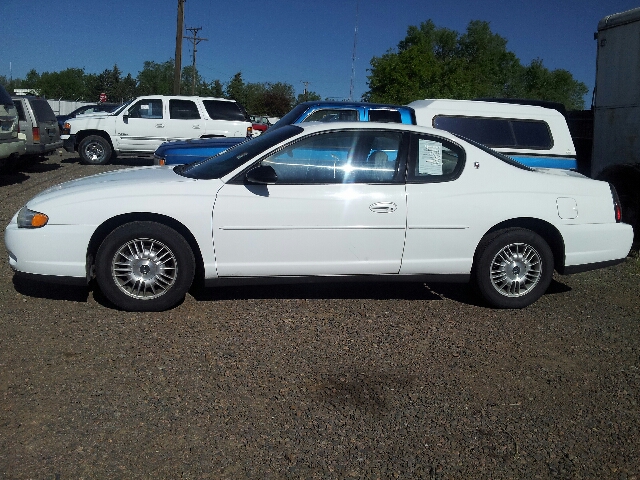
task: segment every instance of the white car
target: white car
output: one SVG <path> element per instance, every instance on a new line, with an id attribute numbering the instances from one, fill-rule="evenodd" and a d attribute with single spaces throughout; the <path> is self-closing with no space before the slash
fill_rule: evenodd
<path id="1" fill-rule="evenodd" d="M 184 298 L 198 271 L 207 285 L 308 280 L 473 281 L 490 306 L 521 309 L 537 300 L 549 286 L 554 268 L 562 274 L 583 271 L 622 262 L 631 248 L 633 228 L 619 221 L 621 214 L 615 191 L 607 184 L 570 171 L 530 169 L 502 155 L 441 130 L 402 124 L 352 123 L 312 123 L 276 129 L 201 162 L 173 167 L 147 167 L 103 173 L 58 185 L 35 196 L 13 217 L 4 234 L 10 265 L 18 274 L 86 284 L 94 275 L 101 290 L 118 308 L 144 312 L 172 308 Z"/>

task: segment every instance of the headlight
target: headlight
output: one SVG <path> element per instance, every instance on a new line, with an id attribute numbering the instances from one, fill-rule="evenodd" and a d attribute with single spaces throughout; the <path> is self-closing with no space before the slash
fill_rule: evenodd
<path id="1" fill-rule="evenodd" d="M 46 225 L 48 221 L 48 216 L 42 213 L 36 212 L 31 210 L 24 206 L 18 213 L 17 222 L 19 228 L 38 228 L 42 227 Z"/>

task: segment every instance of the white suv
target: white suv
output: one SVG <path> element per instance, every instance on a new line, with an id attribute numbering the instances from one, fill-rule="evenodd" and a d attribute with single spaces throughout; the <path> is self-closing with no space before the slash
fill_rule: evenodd
<path id="1" fill-rule="evenodd" d="M 106 164 L 116 155 L 129 156 L 152 155 L 159 145 L 166 141 L 218 137 L 247 137 L 252 135 L 252 125 L 242 107 L 234 101 L 225 99 L 202 97 L 149 95 L 135 99 L 114 112 L 71 119 L 63 125 L 62 136 L 64 148 L 69 152 L 78 151 L 84 164 Z"/>

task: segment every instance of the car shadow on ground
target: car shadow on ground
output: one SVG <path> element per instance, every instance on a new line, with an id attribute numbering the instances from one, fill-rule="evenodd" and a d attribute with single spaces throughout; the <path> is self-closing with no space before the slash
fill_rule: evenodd
<path id="1" fill-rule="evenodd" d="M 19 184 L 22 183 L 30 178 L 29 174 L 40 173 L 44 173 L 56 170 L 60 168 L 60 164 L 43 163 L 48 157 L 30 157 L 22 158 L 10 165 L 4 165 L 0 166 L 0 187 Z"/>
<path id="2" fill-rule="evenodd" d="M 152 157 L 126 157 L 124 158 L 116 158 L 111 161 L 107 164 L 102 166 L 107 166 L 111 165 L 116 166 L 132 167 L 147 166 L 152 166 L 154 163 Z M 80 158 L 78 155 L 72 157 L 61 160 L 61 163 L 66 164 L 77 163 L 81 163 Z M 92 165 L 87 165 L 86 164 L 87 168 L 92 167 Z"/>
<path id="3" fill-rule="evenodd" d="M 189 293 L 197 301 L 207 302 L 229 300 L 283 299 L 394 300 L 435 301 L 447 299 L 472 306 L 489 308 L 469 284 L 459 283 L 436 283 L 428 284 L 416 282 L 387 283 L 381 282 L 350 282 L 348 283 L 328 283 L 284 285 L 234 286 L 210 287 L 194 286 Z M 36 281 L 18 276 L 14 276 L 13 283 L 17 292 L 25 296 L 55 300 L 63 300 L 86 303 L 91 291 L 95 301 L 103 307 L 114 309 L 119 309 L 107 299 L 93 281 L 89 286 L 62 285 Z M 554 279 L 545 295 L 564 293 L 571 291 L 570 287 Z"/>
<path id="4" fill-rule="evenodd" d="M 343 282 L 339 283 L 314 283 L 271 285 L 208 287 L 194 287 L 190 292 L 195 299 L 201 301 L 232 300 L 261 299 L 343 299 L 388 300 L 392 299 L 405 300 L 441 300 L 445 298 L 473 305 L 482 305 L 480 301 L 474 296 L 471 288 L 466 284 L 428 284 L 417 282 Z"/>
<path id="5" fill-rule="evenodd" d="M 14 275 L 13 280 L 14 287 L 17 292 L 25 296 L 36 298 L 41 298 L 55 300 L 63 300 L 86 303 L 88 299 L 90 289 L 84 286 L 66 285 L 47 282 L 43 282 L 35 280 L 23 278 L 18 275 Z"/>

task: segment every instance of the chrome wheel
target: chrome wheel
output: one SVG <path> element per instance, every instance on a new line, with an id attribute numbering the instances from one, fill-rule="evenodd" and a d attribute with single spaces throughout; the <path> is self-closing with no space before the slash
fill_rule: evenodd
<path id="1" fill-rule="evenodd" d="M 111 270 L 115 283 L 124 294 L 139 300 L 151 300 L 159 297 L 168 291 L 175 283 L 178 273 L 178 264 L 175 254 L 165 245 L 157 240 L 144 238 L 137 238 L 129 241 L 116 250 L 111 266 Z"/>
<path id="2" fill-rule="evenodd" d="M 496 290 L 502 295 L 509 297 L 522 297 L 535 288 L 542 276 L 542 260 L 540 254 L 532 246 L 525 243 L 512 243 L 499 250 L 492 260 L 490 271 L 491 283 Z"/>
<path id="3" fill-rule="evenodd" d="M 99 163 L 103 161 L 105 157 L 106 153 L 102 145 L 98 142 L 94 142 L 86 145 L 84 149 L 84 154 L 87 159 L 92 163 Z"/>

